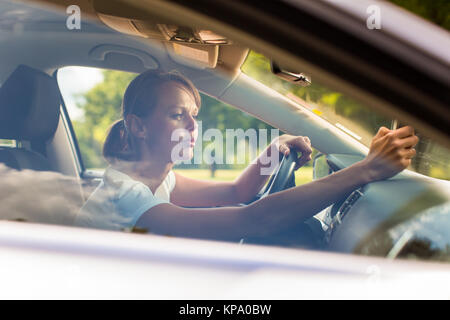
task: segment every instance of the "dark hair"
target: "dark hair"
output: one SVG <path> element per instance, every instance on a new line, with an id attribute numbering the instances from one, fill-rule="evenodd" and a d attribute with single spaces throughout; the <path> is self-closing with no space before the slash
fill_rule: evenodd
<path id="1" fill-rule="evenodd" d="M 144 117 L 148 116 L 157 104 L 160 92 L 159 89 L 162 84 L 169 82 L 175 82 L 180 84 L 193 94 L 194 99 L 198 108 L 201 106 L 201 99 L 198 91 L 192 83 L 187 78 L 176 72 L 172 72 L 164 73 L 159 71 L 149 70 L 137 76 L 128 86 L 125 92 L 122 102 L 122 119 L 118 120 L 111 125 L 103 147 L 103 155 L 106 160 L 111 163 L 118 159 L 128 161 L 137 161 L 141 160 L 141 153 L 137 139 L 128 131 L 125 119 L 127 115 L 133 114 L 139 117 Z"/>

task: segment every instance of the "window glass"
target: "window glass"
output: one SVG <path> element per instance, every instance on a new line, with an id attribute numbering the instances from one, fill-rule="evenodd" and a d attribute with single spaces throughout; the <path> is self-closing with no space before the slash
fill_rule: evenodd
<path id="1" fill-rule="evenodd" d="M 292 84 L 277 77 L 270 70 L 270 60 L 261 54 L 251 51 L 242 67 L 242 71 L 248 75 L 283 94 L 301 106 L 309 109 L 347 134 L 368 147 L 373 137 L 381 126 L 396 128 L 401 123 L 401 119 L 394 119 L 377 112 L 360 102 L 342 93 L 328 87 L 318 82 L 313 77 L 311 86 L 303 87 Z M 416 147 L 417 155 L 412 161 L 410 169 L 425 175 L 441 179 L 450 179 L 450 150 L 442 146 L 421 133 L 417 131 L 420 141 Z"/>
<path id="2" fill-rule="evenodd" d="M 17 145 L 17 144 L 16 140 L 0 139 L 0 147 L 16 147 Z"/>
<path id="3" fill-rule="evenodd" d="M 83 30 L 65 30 L 67 15 L 63 10 L 60 15 L 31 8 L 23 10 L 27 5 L 11 3 L 0 17 L 1 41 L 4 66 L 2 72 L 19 63 L 34 66 L 44 72 L 76 61 L 81 64 L 137 70 L 153 61 L 150 57 L 157 59 L 162 69 L 174 66 L 182 70 L 191 70 L 192 78 L 199 81 L 211 80 L 209 92 L 217 92 L 213 86 L 222 84 L 209 74 L 232 66 L 238 55 L 233 53 L 236 48 L 221 50 L 216 69 L 191 69 L 180 61 L 197 53 L 204 58 L 202 50 L 179 50 L 181 45 L 177 44 L 173 53 L 165 52 L 167 43 L 149 38 L 132 39 L 104 25 L 98 28 L 83 19 Z M 387 185 L 396 185 L 397 181 L 384 181 L 377 185 L 384 187 L 366 197 L 358 188 L 350 198 L 344 197 L 322 211 L 334 213 L 334 226 L 339 226 L 340 214 L 336 215 L 342 204 L 356 204 L 350 214 L 360 220 L 353 224 L 345 220 L 341 232 L 359 237 L 369 236 L 368 254 L 394 257 L 427 256 L 441 257 L 441 253 L 449 256 L 448 221 L 448 207 L 441 207 L 441 211 L 422 213 L 422 197 L 414 203 L 402 194 L 409 186 L 384 194 Z M 67 139 L 60 139 L 59 130 L 57 139 L 49 140 L 49 153 L 39 150 L 55 171 L 25 170 L 20 171 L 3 168 L 1 173 L 3 204 L 1 211 L 1 219 L 67 225 L 73 225 L 83 205 L 101 181 L 98 176 L 84 174 L 82 178 L 62 175 L 62 168 L 71 155 L 65 152 L 64 144 Z M 233 181 L 262 150 L 273 137 L 270 133 L 271 126 L 207 95 L 201 94 L 202 104 L 198 119 L 202 131 L 197 142 L 200 151 L 190 162 L 178 164 L 174 169 L 191 178 Z M 80 149 L 85 169 L 102 171 L 108 166 L 102 156 L 104 140 L 112 123 L 121 117 L 122 98 L 129 83 L 136 77 L 135 73 L 86 67 L 64 67 L 58 71 L 58 81 Z M 308 109 L 367 147 L 380 125 L 393 128 L 402 123 L 401 119 L 394 119 L 375 112 L 359 101 L 317 82 L 312 74 L 312 85 L 308 87 L 295 86 L 274 76 L 270 70 L 269 59 L 251 50 L 242 69 L 244 73 L 286 96 L 298 105 Z M 411 169 L 432 177 L 450 179 L 450 151 L 419 133 L 421 139 Z M 293 223 L 281 232 L 280 239 L 271 242 L 264 236 L 260 244 L 298 243 L 301 247 L 306 236 L 308 241 L 322 240 L 325 223 L 316 223 L 298 226 Z M 415 220 L 409 215 L 400 216 L 399 226 L 387 230 L 378 237 L 370 237 L 376 223 L 384 224 L 382 215 L 397 204 L 406 211 L 417 209 L 414 213 L 425 220 Z M 232 159 L 225 140 L 220 145 L 212 133 L 226 140 L 228 130 L 244 132 L 244 140 L 232 142 Z M 312 160 L 295 173 L 296 185 L 306 183 L 312 180 Z M 323 156 L 317 163 L 327 170 L 316 171 L 316 176 L 323 176 L 330 172 L 331 164 Z M 427 184 L 432 179 L 405 179 L 412 189 Z M 95 49 L 105 45 L 105 60 L 95 60 Z M 0 146 L 14 147 L 23 143 L 12 140 L 0 140 Z M 184 25 L 177 26 L 177 36 L 191 36 Z M 236 104 L 247 97 L 231 94 L 226 98 Z M 298 203 L 292 206 L 302 218 L 305 203 Z M 269 117 L 278 117 L 275 107 L 272 114 L 254 113 L 270 122 Z M 44 149 L 45 144 L 24 143 L 27 148 Z M 239 43 L 237 52 L 245 55 L 247 43 Z M 448 188 L 447 181 L 432 181 L 444 189 Z M 254 132 L 258 144 L 252 144 L 249 132 Z M 119 45 L 118 52 L 110 51 L 110 43 Z M 370 204 L 369 210 L 357 210 L 364 204 Z M 279 231 L 268 224 L 267 233 Z M 421 255 L 419 250 L 410 250 L 412 243 L 414 248 L 426 248 Z M 365 213 L 375 213 L 366 219 L 360 217 Z M 154 31 L 161 29 L 160 23 L 154 23 Z M 244 156 L 239 158 L 238 149 L 244 149 Z M 436 194 L 448 201 L 436 187 Z M 224 88 L 223 94 L 239 80 Z M 126 54 L 127 45 L 132 50 L 130 55 Z M 256 225 L 262 221 L 256 219 L 250 223 Z M 322 130 L 323 126 L 317 125 L 314 130 Z M 261 132 L 268 132 L 263 139 Z M 323 247 L 332 250 L 338 247 Z M 421 224 L 421 230 L 414 225 Z M 319 248 L 321 243 L 312 247 Z"/>
<path id="4" fill-rule="evenodd" d="M 193 178 L 212 180 L 233 181 L 240 173 L 262 150 L 270 141 L 273 127 L 241 111 L 223 103 L 207 95 L 201 93 L 202 105 L 197 119 L 201 138 L 196 141 L 198 145 L 195 151 L 195 157 L 188 163 L 180 163 L 174 168 L 184 175 Z M 89 170 L 103 170 L 108 165 L 102 156 L 102 147 L 109 127 L 113 122 L 121 117 L 121 103 L 126 88 L 136 74 L 118 71 L 81 67 L 66 67 L 58 70 L 58 81 L 76 136 L 85 168 Z M 296 171 L 296 183 L 300 184 L 312 181 L 312 168 L 310 164 L 300 170 Z M 234 158 L 230 160 L 230 153 L 227 149 L 227 130 L 237 134 L 244 131 L 245 136 L 243 142 L 235 138 L 233 149 Z M 257 141 L 256 145 L 250 141 L 251 133 L 255 133 Z M 242 151 L 246 154 L 241 158 L 237 154 Z M 267 137 L 261 136 L 262 131 L 266 131 Z M 216 141 L 219 136 L 222 142 Z"/>
<path id="5" fill-rule="evenodd" d="M 102 148 L 109 126 L 116 120 L 120 118 L 120 114 L 122 98 L 127 85 L 136 75 L 131 73 L 93 68 L 81 67 L 66 67 L 58 70 L 58 81 L 61 92 L 74 129 L 85 168 L 91 170 L 104 169 L 107 165 L 102 156 Z"/>

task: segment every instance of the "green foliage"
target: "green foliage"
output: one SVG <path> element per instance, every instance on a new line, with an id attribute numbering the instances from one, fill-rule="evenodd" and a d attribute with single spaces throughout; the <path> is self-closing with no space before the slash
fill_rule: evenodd
<path id="1" fill-rule="evenodd" d="M 203 131 L 204 131 L 210 128 L 216 128 L 222 131 L 225 137 L 225 130 L 232 128 L 242 128 L 245 130 L 249 128 L 260 129 L 264 128 L 269 129 L 272 127 L 263 122 L 239 110 L 231 107 L 209 96 L 202 94 L 202 106 L 199 115 L 199 120 L 201 120 L 203 124 Z"/>
<path id="2" fill-rule="evenodd" d="M 390 126 L 390 120 L 374 112 L 352 99 L 338 92 L 333 91 L 313 80 L 312 85 L 306 88 L 294 85 L 282 80 L 271 73 L 269 60 L 262 55 L 251 51 L 242 68 L 243 72 L 281 93 L 295 95 L 313 106 L 313 111 L 332 122 L 349 120 L 343 125 L 348 126 L 352 123 L 362 124 L 355 132 L 359 132 L 363 129 L 368 131 L 368 137 L 375 133 L 381 125 Z M 103 72 L 104 81 L 93 88 L 81 97 L 82 101 L 78 105 L 84 112 L 84 117 L 80 120 L 72 121 L 82 154 L 84 163 L 87 168 L 100 168 L 106 165 L 101 156 L 103 143 L 110 125 L 121 116 L 121 105 L 123 95 L 128 84 L 136 75 L 124 72 L 107 70 Z M 270 129 L 270 126 L 247 114 L 226 105 L 206 95 L 202 95 L 202 107 L 198 119 L 202 121 L 204 131 L 210 128 L 217 128 L 225 135 L 225 129 L 238 128 Z M 391 0 L 390 1 L 435 23 L 450 31 L 450 0 Z M 416 157 L 414 166 L 417 171 L 441 178 L 449 178 L 449 165 L 445 162 L 448 157 L 448 150 L 429 143 L 422 143 L 418 149 L 423 158 Z M 432 166 L 433 158 L 427 154 L 431 151 L 440 156 L 435 159 L 444 159 Z"/>
<path id="3" fill-rule="evenodd" d="M 430 21 L 435 23 L 445 29 L 450 30 L 450 0 L 390 0 L 391 2 L 408 10 Z"/>
<path id="4" fill-rule="evenodd" d="M 84 111 L 84 115 L 83 119 L 73 121 L 73 125 L 78 141 L 83 158 L 83 161 L 86 168 L 101 168 L 106 166 L 106 163 L 102 157 L 102 148 L 106 135 L 111 124 L 116 120 L 121 118 L 121 105 L 123 96 L 127 86 L 136 75 L 119 71 L 106 70 L 102 72 L 104 80 L 82 96 L 82 102 L 78 103 L 78 107 Z M 226 129 L 241 128 L 245 130 L 249 128 L 261 129 L 266 128 L 270 129 L 271 127 L 263 122 L 236 109 L 228 106 L 206 95 L 201 94 L 202 102 L 202 107 L 199 114 L 199 120 L 202 121 L 203 128 L 203 132 L 210 128 L 216 128 L 222 131 L 224 138 Z M 227 165 L 221 165 L 220 168 L 227 168 Z"/>
<path id="5" fill-rule="evenodd" d="M 104 160 L 101 156 L 103 143 L 109 127 L 113 122 L 121 117 L 121 105 L 124 92 L 129 83 L 136 75 L 118 71 L 106 70 L 102 72 L 104 78 L 103 82 L 98 84 L 82 96 L 82 102 L 78 103 L 78 107 L 84 111 L 84 115 L 83 119 L 77 121 L 73 121 L 73 125 L 78 141 L 83 158 L 83 161 L 86 168 L 99 168 L 107 166 Z"/>
<path id="6" fill-rule="evenodd" d="M 362 129 L 368 132 L 367 137 L 363 142 L 368 143 L 373 134 L 377 131 L 380 126 L 390 126 L 391 121 L 385 117 L 378 115 L 362 104 L 313 80 L 311 85 L 307 87 L 298 86 L 285 81 L 272 74 L 270 70 L 270 61 L 264 55 L 251 51 L 242 68 L 243 72 L 272 88 L 282 93 L 294 95 L 304 100 L 311 108 L 315 112 L 332 123 L 339 122 L 346 122 L 346 126 L 358 133 Z M 357 128 L 351 128 L 355 123 L 361 126 Z"/>
<path id="7" fill-rule="evenodd" d="M 361 141 L 368 146 L 373 136 L 381 126 L 385 126 L 389 128 L 392 124 L 392 120 L 373 110 L 353 99 L 341 93 L 322 85 L 313 79 L 311 87 L 300 87 L 286 82 L 277 77 L 270 72 L 270 60 L 258 53 L 254 52 L 250 52 L 242 68 L 243 72 L 256 79 L 268 86 L 282 93 L 287 94 L 294 95 L 304 100 L 311 108 L 316 113 L 333 124 L 338 122 L 362 137 Z M 420 142 L 416 147 L 417 155 L 412 162 L 412 169 L 418 172 L 434 177 L 444 179 L 450 179 L 450 174 L 449 153 L 448 149 L 438 145 L 426 137 L 420 136 Z"/>

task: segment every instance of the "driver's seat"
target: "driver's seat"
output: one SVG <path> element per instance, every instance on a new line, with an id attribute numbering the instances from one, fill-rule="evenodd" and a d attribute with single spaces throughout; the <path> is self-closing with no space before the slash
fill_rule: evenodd
<path id="1" fill-rule="evenodd" d="M 0 89 L 0 139 L 16 140 L 16 146 L 9 147 L 5 146 L 0 147 L 0 196 L 2 205 L 0 209 L 0 219 L 17 220 L 22 220 L 45 223 L 70 224 L 75 212 L 81 207 L 82 199 L 78 182 L 57 172 L 52 172 L 52 167 L 46 156 L 46 146 L 53 137 L 59 124 L 60 114 L 60 95 L 58 86 L 55 79 L 43 72 L 21 64 L 12 73 Z"/>
<path id="2" fill-rule="evenodd" d="M 48 160 L 43 156 L 45 143 L 54 135 L 58 124 L 60 113 L 60 100 L 59 91 L 56 80 L 43 72 L 20 64 L 0 88 L 0 139 L 8 139 L 28 142 L 31 148 L 22 148 L 0 147 L 0 162 L 11 168 L 18 170 L 29 169 L 39 171 L 50 171 L 51 167 Z M 37 149 L 40 153 L 32 150 L 31 147 Z"/>

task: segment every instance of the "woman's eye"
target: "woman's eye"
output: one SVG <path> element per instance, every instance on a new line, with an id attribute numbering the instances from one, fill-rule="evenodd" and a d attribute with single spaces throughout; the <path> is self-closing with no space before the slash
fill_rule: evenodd
<path id="1" fill-rule="evenodd" d="M 173 118 L 176 120 L 182 120 L 184 116 L 184 114 L 182 113 L 176 113 L 178 114 L 173 114 L 172 117 Z M 196 120 L 198 117 L 198 115 L 192 115 L 192 119 L 193 118 Z"/>

